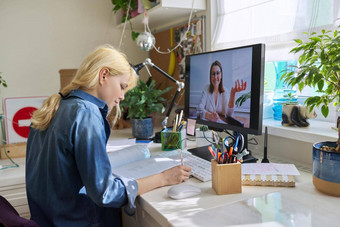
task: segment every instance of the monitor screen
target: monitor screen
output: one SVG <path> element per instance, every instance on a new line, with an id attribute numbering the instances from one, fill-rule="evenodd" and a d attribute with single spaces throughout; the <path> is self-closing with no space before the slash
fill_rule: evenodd
<path id="1" fill-rule="evenodd" d="M 252 45 L 239 47 L 211 52 L 207 52 L 188 56 L 186 58 L 185 89 L 185 116 L 191 119 L 195 119 L 197 123 L 206 125 L 215 130 L 230 130 L 244 134 L 249 134 L 260 135 L 262 131 L 263 88 L 264 82 L 264 44 L 256 44 Z"/>

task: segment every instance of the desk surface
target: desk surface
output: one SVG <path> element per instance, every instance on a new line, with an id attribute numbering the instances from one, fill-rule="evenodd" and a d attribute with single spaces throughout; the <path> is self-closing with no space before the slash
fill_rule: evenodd
<path id="1" fill-rule="evenodd" d="M 14 161 L 16 163 L 20 166 L 16 167 L 4 169 L 0 170 L 0 187 L 10 186 L 11 185 L 24 184 L 25 180 L 25 158 L 15 158 Z M 0 160 L 0 165 L 3 167 L 13 166 L 9 159 L 2 159 L 4 160 Z"/>
<path id="2" fill-rule="evenodd" d="M 217 195 L 211 186 L 211 181 L 203 183 L 193 177 L 184 184 L 190 184 L 201 188 L 202 193 L 198 196 L 180 200 L 172 200 L 167 195 L 167 191 L 170 187 L 163 187 L 144 194 L 138 197 L 136 202 L 141 209 L 154 219 L 161 226 L 222 226 L 239 225 L 266 226 L 339 226 L 340 218 L 340 210 L 338 209 L 340 202 L 340 198 L 328 196 L 317 191 L 312 183 L 312 173 L 299 169 L 301 175 L 296 177 L 296 187 L 292 188 L 284 187 L 242 186 L 242 193 L 230 195 Z M 1 180 L 0 185 L 5 186 L 9 184 L 24 183 L 24 159 L 14 159 L 21 164 L 19 168 L 8 169 L 0 171 Z M 112 132 L 112 139 L 131 138 L 131 128 Z M 154 155 L 161 153 L 161 144 L 151 144 L 149 148 L 153 156 Z M 0 160 L 0 164 L 11 164 L 4 160 Z M 196 142 L 188 142 L 189 147 L 194 145 Z"/>
<path id="3" fill-rule="evenodd" d="M 301 175 L 296 177 L 296 187 L 274 187 L 252 186 L 242 186 L 242 193 L 230 195 L 216 195 L 215 191 L 211 188 L 211 182 L 207 182 L 203 183 L 193 178 L 184 183 L 199 187 L 202 191 L 201 195 L 195 197 L 179 200 L 172 200 L 167 195 L 167 190 L 171 187 L 165 187 L 154 190 L 139 197 L 138 202 L 144 210 L 148 213 L 163 226 L 167 226 L 169 224 L 173 226 L 210 226 L 213 222 L 213 226 L 220 226 L 244 224 L 252 224 L 275 223 L 282 226 L 321 226 L 321 223 L 331 226 L 340 221 L 340 212 L 337 208 L 340 203 L 340 198 L 328 196 L 317 191 L 312 183 L 312 177 L 310 173 L 300 171 Z"/>
<path id="4" fill-rule="evenodd" d="M 216 195 L 211 185 L 211 181 L 205 183 L 193 178 L 184 183 L 196 186 L 202 189 L 201 195 L 180 200 L 173 200 L 167 196 L 167 191 L 171 186 L 163 187 L 144 194 L 137 198 L 138 205 L 147 213 L 155 219 L 160 226 L 224 226 L 239 225 L 264 226 L 337 226 L 340 221 L 340 210 L 337 209 L 340 203 L 340 198 L 328 196 L 317 191 L 313 185 L 312 180 L 312 173 L 299 168 L 301 175 L 295 177 L 296 183 L 296 187 L 275 187 L 253 186 L 242 186 L 242 193 L 229 195 Z M 153 156 L 162 152 L 160 144 L 151 144 L 150 149 Z M 194 146 L 195 142 L 188 141 L 188 146 Z M 130 135 L 122 132 L 120 135 Z"/>

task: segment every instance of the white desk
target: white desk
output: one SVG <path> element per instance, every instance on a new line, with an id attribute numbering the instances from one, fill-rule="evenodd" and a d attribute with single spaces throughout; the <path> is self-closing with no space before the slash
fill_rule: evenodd
<path id="1" fill-rule="evenodd" d="M 184 183 L 201 187 L 202 193 L 198 196 L 180 200 L 176 200 L 170 199 L 167 195 L 167 191 L 171 186 L 160 188 L 144 194 L 138 197 L 136 202 L 137 208 L 135 216 L 131 217 L 123 214 L 123 226 L 220 226 L 244 225 L 261 226 L 339 226 L 340 218 L 340 210 L 337 209 L 340 203 L 340 198 L 332 197 L 328 196 L 317 191 L 312 183 L 312 173 L 299 169 L 301 175 L 295 177 L 296 183 L 296 187 L 274 187 L 252 186 L 242 186 L 242 193 L 230 195 L 217 195 L 211 186 L 211 181 L 203 183 L 194 178 Z M 153 156 L 162 152 L 160 144 L 153 144 L 149 146 Z M 130 138 L 129 132 L 120 134 Z M 194 142 L 188 142 L 189 146 L 193 146 Z"/>
<path id="2" fill-rule="evenodd" d="M 123 215 L 123 226 L 218 226 L 239 225 L 266 226 L 339 226 L 340 220 L 340 210 L 338 209 L 340 202 L 340 198 L 332 197 L 319 193 L 314 187 L 312 183 L 312 176 L 310 172 L 300 171 L 301 176 L 296 177 L 296 188 L 277 187 L 243 186 L 241 194 L 227 195 L 223 195 L 217 196 L 211 186 L 211 182 L 207 182 L 203 183 L 193 178 L 184 183 L 194 185 L 200 187 L 202 191 L 201 195 L 194 197 L 181 200 L 172 200 L 167 195 L 167 191 L 170 187 L 163 187 L 144 194 L 138 197 L 136 202 L 137 206 L 136 216 L 130 217 Z M 13 204 L 22 216 L 29 217 L 27 202 L 25 191 L 25 170 L 24 159 L 14 159 L 20 164 L 20 168 L 14 168 L 0 171 L 0 194 L 10 199 Z M 113 131 L 112 138 L 118 139 L 131 137 L 131 129 L 123 129 L 125 130 Z M 150 149 L 153 155 L 163 152 L 160 144 L 151 144 Z M 6 160 L 0 160 L 0 164 L 8 164 Z M 193 145 L 193 142 L 189 142 L 189 146 Z M 272 156 L 270 161 L 274 162 Z"/>

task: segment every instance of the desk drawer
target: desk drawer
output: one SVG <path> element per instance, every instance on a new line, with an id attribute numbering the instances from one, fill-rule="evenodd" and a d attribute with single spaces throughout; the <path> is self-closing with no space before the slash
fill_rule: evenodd
<path id="1" fill-rule="evenodd" d="M 11 192 L 15 190 L 24 190 L 25 192 L 26 188 L 26 186 L 23 182 L 23 184 L 15 184 L 3 186 L 0 187 L 0 194 L 2 195 L 4 193 L 9 194 L 8 191 Z"/>
<path id="2" fill-rule="evenodd" d="M 20 216 L 25 217 L 30 217 L 30 216 L 26 192 L 25 184 L 18 184 L 16 185 L 6 186 L 0 188 L 0 195 L 7 199 L 10 204 L 16 209 Z"/>
<path id="3" fill-rule="evenodd" d="M 28 219 L 30 219 L 30 213 L 28 205 L 26 204 L 27 205 L 17 206 L 15 208 L 21 217 Z"/>

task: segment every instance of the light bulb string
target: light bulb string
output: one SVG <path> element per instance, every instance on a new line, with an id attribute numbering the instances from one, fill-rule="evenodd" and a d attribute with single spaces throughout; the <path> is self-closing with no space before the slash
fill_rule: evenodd
<path id="1" fill-rule="evenodd" d="M 123 30 L 121 34 L 120 42 L 118 48 L 120 51 L 123 40 L 123 37 L 125 32 L 126 26 L 127 21 L 129 16 L 129 12 L 131 8 L 130 6 L 131 2 L 131 0 L 130 0 L 128 6 L 127 13 L 126 11 L 126 16 L 123 27 Z"/>
<path id="2" fill-rule="evenodd" d="M 153 47 L 156 51 L 157 52 L 161 54 L 168 54 L 175 50 L 182 45 L 182 42 L 187 39 L 187 35 L 190 29 L 191 25 L 191 21 L 194 8 L 194 0 L 192 2 L 192 6 L 190 14 L 188 21 L 188 26 L 186 31 L 181 38 L 179 42 L 176 46 L 171 49 L 168 49 L 168 51 L 162 51 L 161 52 L 160 47 L 156 47 L 153 43 Z M 148 20 L 147 12 L 145 10 L 144 17 L 144 29 L 146 32 L 146 27 L 148 31 L 148 32 L 152 34 L 152 33 L 149 27 Z"/>
<path id="3" fill-rule="evenodd" d="M 148 19 L 147 12 L 145 9 L 144 13 L 144 17 L 143 21 L 144 25 L 144 32 L 147 32 L 146 27 L 147 29 L 148 23 Z"/>

